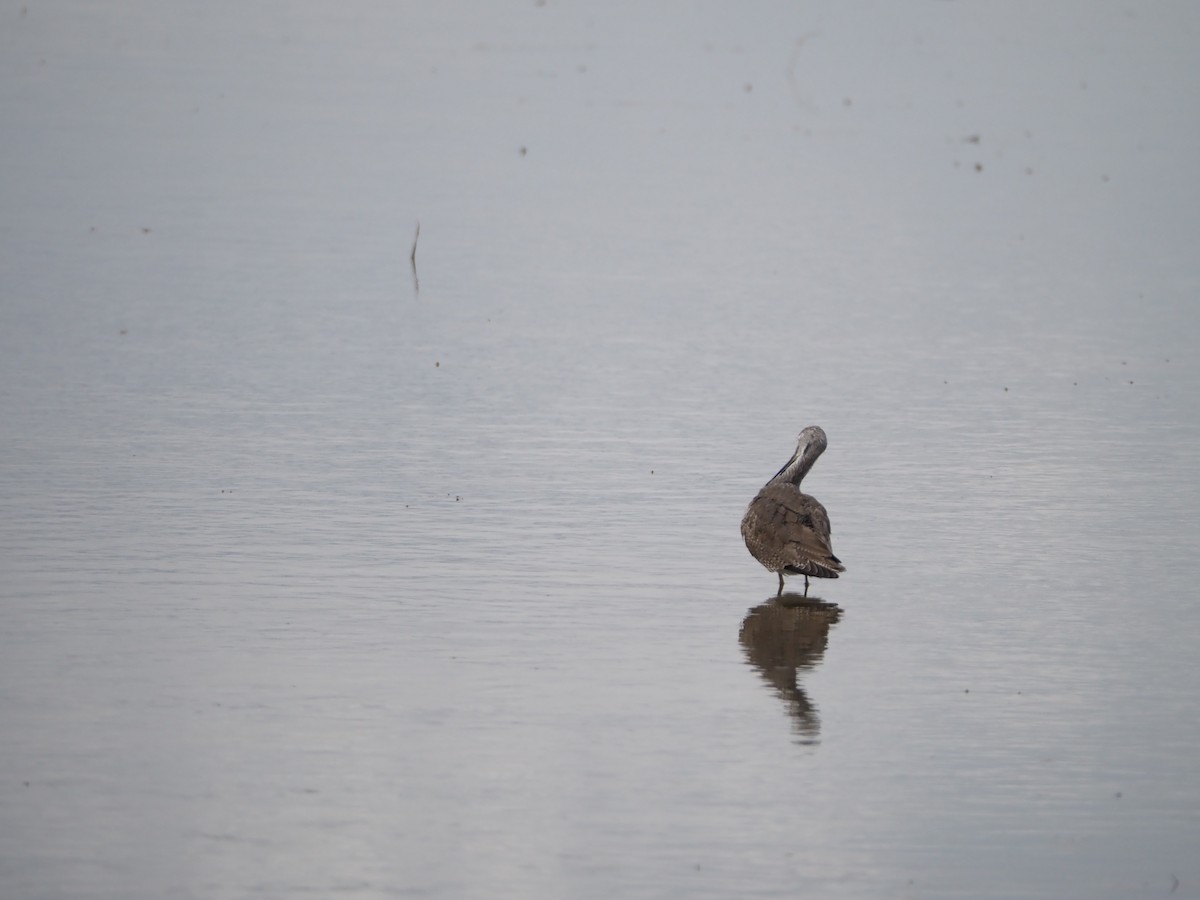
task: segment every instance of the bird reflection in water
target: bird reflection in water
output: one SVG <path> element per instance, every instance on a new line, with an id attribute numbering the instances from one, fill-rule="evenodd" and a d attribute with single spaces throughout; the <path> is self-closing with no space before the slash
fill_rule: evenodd
<path id="1" fill-rule="evenodd" d="M 841 609 L 835 604 L 789 592 L 774 598 L 750 610 L 742 623 L 739 638 L 750 664 L 754 666 L 785 702 L 799 743 L 808 745 L 819 743 L 820 724 L 816 708 L 798 681 L 798 674 L 801 670 L 812 669 L 820 662 L 827 646 L 829 629 L 840 619 Z"/>

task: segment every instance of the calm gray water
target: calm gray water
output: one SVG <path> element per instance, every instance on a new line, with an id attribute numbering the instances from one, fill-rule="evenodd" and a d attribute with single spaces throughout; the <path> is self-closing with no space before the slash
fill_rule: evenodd
<path id="1" fill-rule="evenodd" d="M 1200 534 L 1200 124 L 1195 55 L 1200 13 L 1193 4 L 745 4 L 387 3 L 141 4 L 89 2 L 7 4 L 0 12 L 0 889 L 4 898 L 319 897 L 871 897 L 1074 898 L 1200 897 L 1200 609 L 1196 591 Z M 748 556 L 737 530 L 743 508 L 811 423 L 824 426 L 831 445 L 804 485 L 829 507 L 844 578 L 814 583 L 809 603 L 774 602 L 775 579 Z"/>

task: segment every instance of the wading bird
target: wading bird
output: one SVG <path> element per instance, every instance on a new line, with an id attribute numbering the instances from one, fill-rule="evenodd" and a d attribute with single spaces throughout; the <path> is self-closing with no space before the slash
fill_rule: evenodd
<path id="1" fill-rule="evenodd" d="M 833 553 L 830 542 L 830 521 L 824 506 L 813 497 L 800 491 L 800 483 L 827 446 L 826 434 L 819 426 L 809 426 L 799 433 L 797 447 L 791 458 L 775 476 L 769 480 L 750 503 L 741 524 L 741 532 L 750 554 L 765 567 L 779 576 L 779 595 L 783 593 L 784 575 L 805 575 L 805 594 L 807 594 L 809 577 L 836 578 L 845 567 Z"/>

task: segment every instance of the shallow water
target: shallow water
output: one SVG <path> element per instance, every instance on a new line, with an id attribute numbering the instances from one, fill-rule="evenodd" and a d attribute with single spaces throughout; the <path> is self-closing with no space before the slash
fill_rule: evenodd
<path id="1" fill-rule="evenodd" d="M 1200 19 L 1188 4 L 1006 6 L 1004 13 L 952 5 L 699 7 L 651 16 L 639 6 L 467 5 L 396 11 L 390 4 L 209 6 L 173 13 L 94 3 L 8 9 L 0 37 L 0 284 L 0 720 L 0 893 L 7 897 L 478 896 L 547 897 L 1200 897 L 1200 733 L 1195 548 L 1200 537 L 1198 238 L 1193 45 Z M 784 604 L 737 534 L 743 507 L 815 422 L 831 443 L 804 485 L 827 505 L 845 575 Z"/>

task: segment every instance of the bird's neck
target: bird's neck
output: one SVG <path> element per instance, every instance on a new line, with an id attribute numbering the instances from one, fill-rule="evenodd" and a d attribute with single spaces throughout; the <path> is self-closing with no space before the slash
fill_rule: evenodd
<path id="1" fill-rule="evenodd" d="M 801 482 L 812 466 L 814 459 L 801 456 L 794 460 L 777 474 L 771 483 L 790 483 L 799 488 Z"/>

